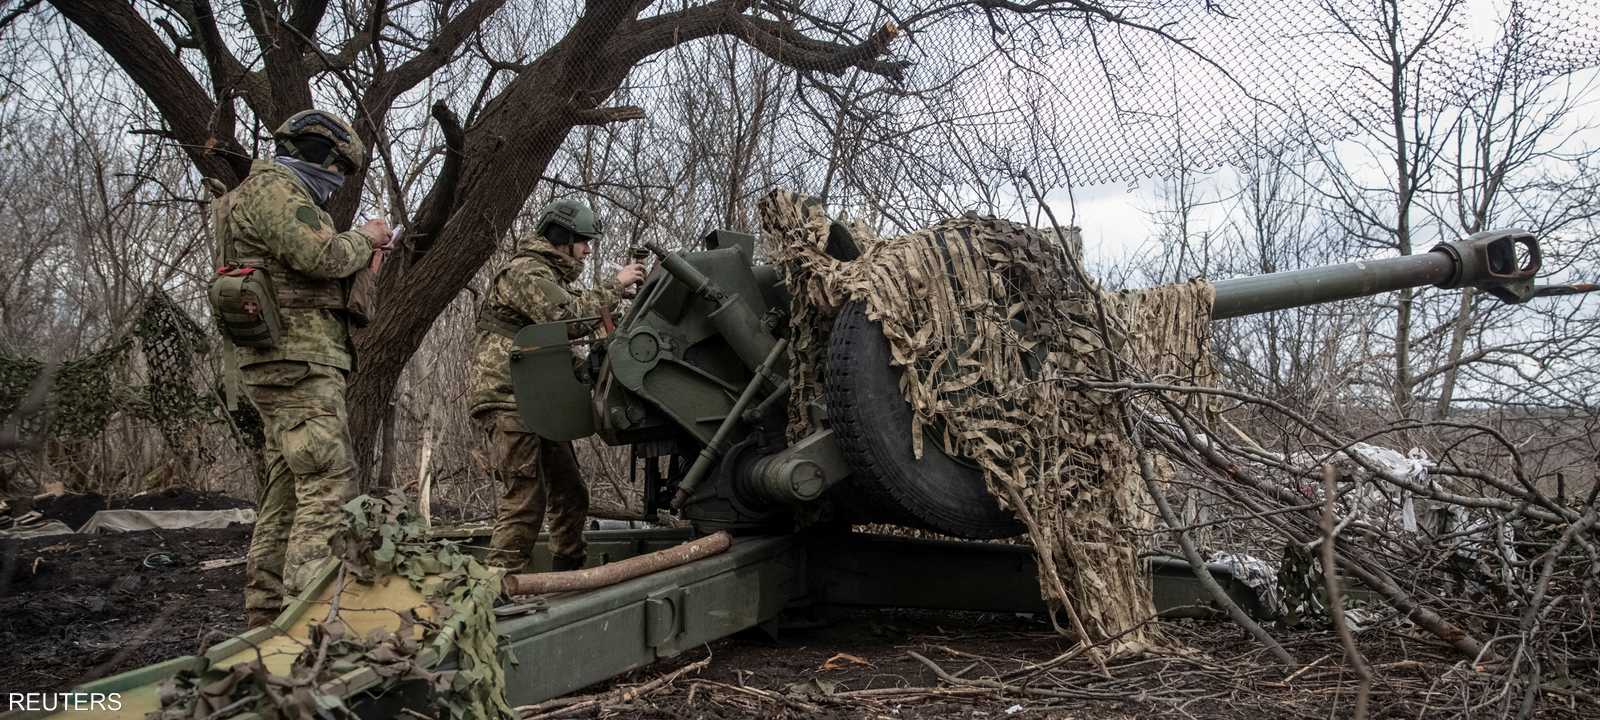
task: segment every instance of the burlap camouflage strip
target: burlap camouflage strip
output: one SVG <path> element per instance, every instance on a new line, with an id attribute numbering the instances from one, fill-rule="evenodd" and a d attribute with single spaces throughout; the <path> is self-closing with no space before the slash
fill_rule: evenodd
<path id="1" fill-rule="evenodd" d="M 902 388 L 916 415 L 911 440 L 920 455 L 924 428 L 931 429 L 947 452 L 979 464 L 992 493 L 1009 506 L 1018 497 L 1031 519 L 1028 532 L 1041 564 L 1041 590 L 1053 607 L 1074 609 L 1091 641 L 1119 636 L 1117 650 L 1162 643 L 1152 625 L 1140 625 L 1155 613 L 1148 583 L 1137 562 L 1138 530 L 1152 526 L 1152 516 L 1140 508 L 1144 492 L 1133 445 L 1126 439 L 1112 396 L 1079 388 L 1077 379 L 1104 377 L 1105 344 L 1098 329 L 1096 303 L 1106 308 L 1113 355 L 1140 376 L 1165 376 L 1206 383 L 1212 377 L 1207 351 L 1212 287 L 1198 282 L 1139 292 L 1111 293 L 1084 282 L 1081 264 L 1035 229 L 995 218 L 965 216 L 896 238 L 866 239 L 860 259 L 844 263 L 825 254 L 829 221 L 820 202 L 792 193 L 775 190 L 761 201 L 762 228 L 772 258 L 783 267 L 794 298 L 790 331 L 795 391 L 792 396 L 791 436 L 807 432 L 805 406 L 818 395 L 829 318 L 850 300 L 866 301 L 868 317 L 881 322 L 896 365 L 903 369 Z"/>

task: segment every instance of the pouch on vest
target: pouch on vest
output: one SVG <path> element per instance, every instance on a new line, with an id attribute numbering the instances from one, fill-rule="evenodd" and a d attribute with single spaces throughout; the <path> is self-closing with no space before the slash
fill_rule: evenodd
<path id="1" fill-rule="evenodd" d="M 261 268 L 224 266 L 220 268 L 210 284 L 209 295 L 211 306 L 225 336 L 237 346 L 267 349 L 276 347 L 283 332 L 277 297 L 270 276 Z"/>
<path id="2" fill-rule="evenodd" d="M 370 314 L 368 308 L 373 305 L 372 299 L 376 294 L 377 275 L 368 268 L 363 268 L 353 275 L 340 281 L 345 296 L 344 311 L 351 325 L 357 328 L 364 328 L 370 323 Z"/>

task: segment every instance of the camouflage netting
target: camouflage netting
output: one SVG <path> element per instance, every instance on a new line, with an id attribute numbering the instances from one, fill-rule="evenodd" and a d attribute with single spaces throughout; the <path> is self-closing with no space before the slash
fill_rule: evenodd
<path id="1" fill-rule="evenodd" d="M 1042 594 L 1089 641 L 1113 640 L 1112 652 L 1161 644 L 1153 625 L 1141 625 L 1154 614 L 1147 574 L 1139 568 L 1135 530 L 1151 527 L 1153 516 L 1140 508 L 1146 492 L 1133 445 L 1127 438 L 1120 401 L 1110 393 L 1086 389 L 1077 381 L 1160 377 L 1185 383 L 1209 382 L 1208 333 L 1212 288 L 1198 282 L 1137 292 L 1107 293 L 1087 279 L 1078 261 L 1036 229 L 994 218 L 966 215 L 901 237 L 861 240 L 863 254 L 857 261 L 841 262 L 826 255 L 829 220 L 820 201 L 777 190 L 761 202 L 762 227 L 771 257 L 782 266 L 794 298 L 791 321 L 792 435 L 807 432 L 805 406 L 819 394 L 830 318 L 848 301 L 865 301 L 869 318 L 881 322 L 916 418 L 909 442 L 920 457 L 926 429 L 942 443 L 942 451 L 979 464 L 992 493 L 1023 520 L 1040 561 Z"/>
<path id="2" fill-rule="evenodd" d="M 131 334 L 124 334 L 100 350 L 80 358 L 60 363 L 54 370 L 41 412 L 20 407 L 47 364 L 37 359 L 0 354 L 0 417 L 17 423 L 19 437 L 71 442 L 96 437 L 119 412 L 156 425 L 168 447 L 185 463 L 213 461 L 210 449 L 198 442 L 200 426 L 215 419 L 216 396 L 204 386 L 199 366 L 210 349 L 205 330 L 163 292 L 155 289 L 140 304 Z M 143 386 L 128 385 L 130 352 L 137 344 L 150 382 Z M 252 426 L 259 434 L 259 421 L 251 410 L 246 417 L 236 418 L 249 446 Z"/>
<path id="3" fill-rule="evenodd" d="M 26 412 L 24 416 L 15 418 L 22 438 L 44 435 L 61 440 L 75 440 L 93 437 L 101 431 L 109 419 L 132 401 L 133 395 L 117 381 L 133 343 L 127 338 L 74 361 L 62 362 L 55 368 L 42 412 Z M 46 363 L 32 358 L 0 354 L 0 418 L 12 420 L 21 408 L 22 401 L 27 398 L 34 383 L 46 369 Z"/>
<path id="4" fill-rule="evenodd" d="M 193 320 L 164 292 L 154 291 L 146 297 L 134 330 L 149 371 L 149 384 L 144 388 L 145 404 L 141 415 L 157 425 L 167 446 L 187 465 L 196 459 L 208 462 L 213 459 L 209 448 L 198 442 L 198 426 L 209 417 L 216 403 L 211 393 L 195 390 L 200 360 L 210 350 L 205 331 Z"/>
<path id="5" fill-rule="evenodd" d="M 345 623 L 336 603 L 328 616 L 310 623 L 307 642 L 285 675 L 273 675 L 258 659 L 221 668 L 208 666 L 181 672 L 164 682 L 160 691 L 161 708 L 149 715 L 152 720 L 193 720 L 249 714 L 267 720 L 299 720 L 358 717 L 341 696 L 341 679 L 364 669 L 377 673 L 381 692 L 405 681 L 422 681 L 429 688 L 435 714 L 411 713 L 418 717 L 491 720 L 516 716 L 505 700 L 505 673 L 498 654 L 493 606 L 501 586 L 501 572 L 484 566 L 454 542 L 429 539 L 427 528 L 402 495 L 392 493 L 383 497 L 359 496 L 343 506 L 350 523 L 331 543 L 345 570 L 338 581 L 370 583 L 387 576 L 404 576 L 427 601 L 431 613 L 399 612 L 396 631 L 374 630 L 362 636 Z M 437 671 L 426 666 L 423 650 L 432 646 L 437 656 L 454 649 L 457 668 Z"/>

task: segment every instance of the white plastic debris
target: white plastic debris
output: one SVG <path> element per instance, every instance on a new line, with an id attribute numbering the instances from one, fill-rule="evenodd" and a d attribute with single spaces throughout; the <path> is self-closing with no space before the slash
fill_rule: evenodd
<path id="1" fill-rule="evenodd" d="M 1207 563 L 1214 569 L 1220 566 L 1225 567 L 1228 573 L 1251 589 L 1263 608 L 1273 615 L 1277 615 L 1283 612 L 1280 594 L 1278 590 L 1278 570 L 1272 563 L 1249 555 L 1226 552 L 1214 553 Z"/>

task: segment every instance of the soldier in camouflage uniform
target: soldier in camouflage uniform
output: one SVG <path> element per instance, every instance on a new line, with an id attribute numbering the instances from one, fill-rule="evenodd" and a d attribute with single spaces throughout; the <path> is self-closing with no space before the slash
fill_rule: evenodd
<path id="1" fill-rule="evenodd" d="M 294 115 L 275 132 L 279 157 L 255 162 L 247 179 L 214 202 L 214 228 L 223 263 L 227 268 L 250 267 L 265 271 L 274 285 L 283 331 L 272 347 L 233 347 L 245 394 L 261 415 L 266 428 L 266 481 L 258 491 L 257 519 L 248 553 L 245 612 L 251 628 L 268 623 L 277 615 L 286 596 L 299 592 L 330 554 L 329 540 L 344 523 L 341 506 L 355 495 L 355 465 L 346 419 L 345 383 L 353 364 L 343 280 L 365 269 L 375 270 L 390 235 L 385 221 L 377 218 L 354 230 L 338 233 L 324 207 L 345 176 L 354 173 L 364 161 L 364 148 L 348 123 L 328 113 L 311 109 Z"/>
<path id="2" fill-rule="evenodd" d="M 631 263 L 599 287 L 583 291 L 570 289 L 601 230 L 591 208 L 575 200 L 560 200 L 544 207 L 534 236 L 521 240 L 513 257 L 495 275 L 479 309 L 472 375 L 472 416 L 488 438 L 491 463 L 504 489 L 491 542 L 490 564 L 516 571 L 527 565 L 537 540 L 548 503 L 552 550 L 556 570 L 578 569 L 585 561 L 585 546 L 582 534 L 589 503 L 588 491 L 582 480 L 571 443 L 553 441 L 527 432 L 517 414 L 509 373 L 509 357 L 515 332 L 525 325 L 597 316 L 613 310 L 625 293 L 643 279 L 644 267 Z M 582 337 L 589 323 L 575 323 L 568 328 L 571 336 Z"/>

